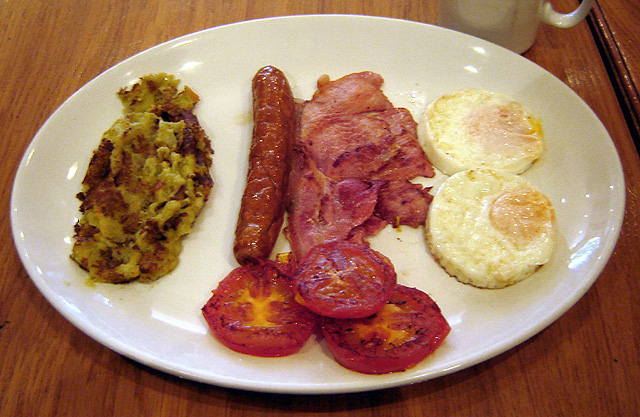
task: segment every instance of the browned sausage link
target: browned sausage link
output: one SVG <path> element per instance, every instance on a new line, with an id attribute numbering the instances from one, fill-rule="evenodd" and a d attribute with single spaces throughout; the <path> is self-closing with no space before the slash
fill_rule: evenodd
<path id="1" fill-rule="evenodd" d="M 234 246 L 234 254 L 237 261 L 242 265 L 261 259 L 269 258 L 282 226 L 285 209 L 284 203 L 289 169 L 289 162 L 295 131 L 295 102 L 287 79 L 279 69 L 268 65 L 257 72 L 252 82 L 254 127 L 249 157 L 249 167 L 246 186 L 241 203 Z"/>

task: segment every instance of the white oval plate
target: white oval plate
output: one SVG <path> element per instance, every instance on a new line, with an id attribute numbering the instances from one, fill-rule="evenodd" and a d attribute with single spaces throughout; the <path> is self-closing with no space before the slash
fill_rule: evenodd
<path id="1" fill-rule="evenodd" d="M 624 181 L 620 162 L 608 133 L 589 107 L 566 85 L 530 61 L 485 41 L 433 26 L 413 22 L 374 17 L 325 15 L 288 17 L 249 21 L 202 31 L 153 47 L 109 69 L 76 92 L 47 120 L 28 147 L 15 178 L 11 204 L 12 229 L 17 249 L 32 280 L 54 307 L 83 332 L 113 350 L 146 365 L 177 376 L 221 386 L 278 393 L 339 393 L 371 390 L 419 382 L 460 370 L 502 353 L 539 332 L 571 307 L 595 281 L 614 248 L 620 229 L 624 207 Z M 526 281 L 502 290 L 482 290 L 461 284 L 448 276 L 431 258 L 422 239 L 422 229 L 384 230 L 371 244 L 393 260 L 401 283 L 423 289 L 437 301 L 453 328 L 442 347 L 412 370 L 377 377 L 344 370 L 331 357 L 323 343 L 314 337 L 296 354 L 283 358 L 259 358 L 238 354 L 223 347 L 210 333 L 200 311 L 219 281 L 236 266 L 232 253 L 235 224 L 246 171 L 248 146 L 252 128 L 250 80 L 262 65 L 275 65 L 286 73 L 297 98 L 311 98 L 318 77 L 325 73 L 334 78 L 362 70 L 378 71 L 385 79 L 384 90 L 395 105 L 409 108 L 417 119 L 428 102 L 444 93 L 471 86 L 508 93 L 541 116 L 548 144 L 545 155 L 524 175 L 540 187 L 556 206 L 560 244 L 551 262 Z M 79 204 L 75 197 L 89 160 L 104 131 L 123 113 L 115 91 L 149 72 L 173 73 L 202 97 L 195 110 L 215 149 L 212 174 L 216 183 L 209 202 L 186 241 L 178 269 L 155 283 L 122 285 L 88 284 L 86 274 L 69 257 Z M 278 249 L 286 249 L 286 242 L 280 241 Z M 445 176 L 436 176 L 435 185 Z"/>

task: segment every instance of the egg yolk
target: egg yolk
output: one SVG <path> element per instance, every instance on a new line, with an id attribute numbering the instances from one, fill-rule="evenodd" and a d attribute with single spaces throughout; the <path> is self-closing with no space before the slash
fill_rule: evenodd
<path id="1" fill-rule="evenodd" d="M 530 189 L 521 189 L 504 193 L 493 202 L 490 211 L 490 220 L 493 227 L 515 244 L 518 249 L 523 249 L 529 242 L 533 242 L 547 232 L 552 229 L 555 217 L 552 205 L 546 196 L 539 191 Z"/>
<path id="2" fill-rule="evenodd" d="M 517 103 L 503 102 L 476 106 L 468 113 L 465 119 L 466 132 L 470 140 L 478 144 L 484 149 L 491 152 L 506 155 L 531 154 L 539 152 L 542 142 L 542 130 L 540 121 L 533 116 L 525 113 Z"/>

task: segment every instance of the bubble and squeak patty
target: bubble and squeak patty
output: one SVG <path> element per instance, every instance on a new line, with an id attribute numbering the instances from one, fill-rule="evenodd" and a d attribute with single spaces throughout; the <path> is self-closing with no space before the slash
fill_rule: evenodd
<path id="1" fill-rule="evenodd" d="M 179 80 L 168 74 L 160 73 L 143 77 L 130 88 L 119 90 L 118 95 L 126 112 L 103 135 L 99 146 L 93 153 L 79 195 L 81 216 L 74 227 L 74 242 L 71 258 L 88 271 L 91 279 L 98 282 L 123 283 L 136 280 L 153 281 L 170 272 L 177 266 L 183 238 L 188 233 L 210 194 L 213 182 L 209 172 L 212 161 L 212 151 L 210 141 L 192 111 L 199 98 L 188 86 L 179 92 L 177 87 Z"/>

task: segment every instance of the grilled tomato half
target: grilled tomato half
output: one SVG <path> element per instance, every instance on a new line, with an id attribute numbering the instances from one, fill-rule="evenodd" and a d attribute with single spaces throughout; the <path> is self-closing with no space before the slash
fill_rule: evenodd
<path id="1" fill-rule="evenodd" d="M 336 361 L 346 368 L 366 374 L 382 374 L 406 370 L 420 362 L 440 346 L 450 331 L 450 327 L 437 304 L 426 294 L 418 289 L 397 285 L 391 297 L 379 312 L 369 317 L 357 319 L 339 319 L 325 318 L 322 327 L 323 334 Z"/>
<path id="2" fill-rule="evenodd" d="M 315 314 L 296 302 L 290 283 L 290 265 L 268 260 L 236 268 L 221 281 L 210 299 L 202 309 L 204 317 L 215 336 L 226 346 L 235 351 L 246 354 L 265 357 L 278 357 L 293 354 L 301 348 L 313 332 L 318 320 Z"/>
<path id="3" fill-rule="evenodd" d="M 319 315 L 336 318 L 361 318 L 374 314 L 384 306 L 395 287 L 397 279 L 395 270 L 390 260 L 378 252 L 365 245 L 344 241 L 337 241 L 314 246 L 301 261 L 297 272 L 293 279 L 293 288 L 298 301 Z"/>

